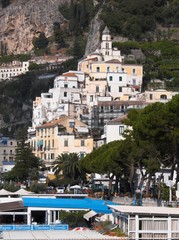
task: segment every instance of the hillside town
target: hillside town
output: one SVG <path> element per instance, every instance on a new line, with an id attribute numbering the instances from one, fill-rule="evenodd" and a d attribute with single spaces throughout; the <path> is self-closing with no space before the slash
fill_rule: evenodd
<path id="1" fill-rule="evenodd" d="M 124 64 L 124 57 L 118 49 L 112 47 L 112 40 L 109 29 L 105 27 L 102 33 L 100 47 L 78 61 L 78 66 L 76 70 L 71 70 L 55 77 L 53 87 L 35 98 L 33 102 L 32 124 L 28 129 L 27 141 L 31 148 L 34 155 L 43 162 L 45 170 L 43 174 L 43 180 L 39 178 L 39 182 L 47 184 L 48 178 L 55 177 L 55 162 L 58 157 L 67 154 L 77 154 L 81 160 L 100 147 L 113 142 L 125 139 L 125 133 L 132 128 L 124 122 L 128 117 L 129 110 L 142 109 L 155 103 L 169 103 L 179 92 L 168 91 L 162 88 L 155 90 L 142 90 L 143 79 L 143 66 L 135 64 Z M 61 186 L 50 194 L 36 194 L 32 192 L 23 190 L 24 186 L 18 192 L 2 191 L 2 195 L 10 198 L 2 201 L 2 210 L 5 205 L 7 209 L 5 213 L 0 212 L 1 223 L 10 223 L 15 230 L 17 222 L 22 222 L 21 231 L 24 225 L 29 231 L 36 226 L 41 230 L 40 225 L 47 224 L 50 230 L 63 230 L 67 239 L 85 239 L 89 236 L 94 239 L 179 239 L 179 215 L 178 210 L 179 186 L 177 186 L 175 198 L 172 194 L 172 186 L 177 183 L 175 170 L 172 180 L 167 166 L 162 172 L 157 172 L 152 176 L 156 181 L 162 176 L 163 182 L 169 187 L 169 202 L 173 207 L 167 208 L 164 201 L 160 203 L 153 199 L 146 198 L 142 199 L 143 194 L 146 190 L 147 180 L 142 183 L 141 189 L 135 188 L 135 199 L 122 194 L 120 182 L 118 192 L 111 191 L 109 195 L 109 190 L 110 176 L 111 172 L 101 174 L 94 172 L 88 175 L 88 185 L 84 186 L 83 181 L 78 185 L 65 187 Z M 12 170 L 15 164 L 15 154 L 18 144 L 17 140 L 2 135 L 0 139 L 0 167 L 2 175 Z M 59 217 L 61 210 L 72 212 L 79 210 L 84 211 L 83 216 L 87 223 L 88 228 L 83 233 L 83 238 L 81 238 L 77 228 L 71 236 L 66 225 L 58 225 Z M 7 69 L 0 68 L 1 79 L 17 76 L 19 72 L 24 73 L 28 70 L 29 62 L 24 62 L 21 67 L 14 63 Z M 111 231 L 120 228 L 124 235 L 120 237 L 114 236 L 100 235 Z M 98 194 L 89 199 L 90 193 L 84 190 L 89 190 L 91 183 Z M 97 229 L 97 222 L 110 222 L 106 228 Z M 135 173 L 139 183 L 143 176 L 142 176 L 139 168 Z M 7 232 L 5 232 L 2 239 L 9 239 Z M 116 178 L 112 178 L 112 190 L 115 184 Z M 48 239 L 54 239 L 54 232 Z M 43 239 L 47 239 L 44 234 Z"/>

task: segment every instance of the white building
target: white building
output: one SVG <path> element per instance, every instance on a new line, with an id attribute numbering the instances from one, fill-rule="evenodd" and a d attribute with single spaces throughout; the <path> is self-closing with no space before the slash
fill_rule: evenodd
<path id="1" fill-rule="evenodd" d="M 13 61 L 13 62 L 9 64 L 5 64 L 5 63 L 0 66 L 0 80 L 11 79 L 13 77 L 23 74 L 27 72 L 29 67 L 29 63 L 28 61 L 24 62 L 17 61 Z"/>
<path id="2" fill-rule="evenodd" d="M 0 140 L 0 171 L 1 173 L 6 172 L 10 170 L 14 167 L 15 163 L 15 152 L 17 145 L 17 140 L 11 138 L 5 137 L 1 137 Z"/>
<path id="3" fill-rule="evenodd" d="M 103 138 L 107 139 L 104 141 L 107 143 L 117 140 L 124 140 L 124 132 L 127 128 L 127 125 L 124 124 L 123 120 L 127 118 L 127 115 L 122 115 L 110 121 L 104 126 L 104 133 Z"/>
<path id="4" fill-rule="evenodd" d="M 170 240 L 179 239 L 179 208 L 156 207 L 126 206 L 114 206 L 110 206 L 113 212 L 114 221 L 122 230 L 122 231 L 126 233 L 130 239 L 137 240 L 151 239 L 154 240 L 165 239 Z"/>
<path id="5" fill-rule="evenodd" d="M 84 86 L 84 78 L 85 76 L 83 72 L 75 71 L 70 71 L 62 75 L 55 78 L 54 83 L 54 88 L 50 89 L 48 93 L 43 93 L 42 92 L 41 97 L 37 97 L 35 101 L 33 103 L 33 111 L 32 126 L 34 127 L 39 125 L 46 121 L 50 121 L 64 115 L 68 116 L 69 115 L 73 116 L 75 110 L 80 111 L 81 110 L 77 107 L 81 105 L 81 95 L 80 91 Z M 75 105 L 73 112 L 72 110 L 72 106 L 71 108 L 70 103 Z"/>

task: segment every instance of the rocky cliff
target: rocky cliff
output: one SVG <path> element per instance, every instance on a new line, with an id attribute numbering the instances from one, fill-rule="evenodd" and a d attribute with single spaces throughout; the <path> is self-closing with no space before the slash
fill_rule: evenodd
<path id="1" fill-rule="evenodd" d="M 101 12 L 101 9 L 100 9 L 92 21 L 90 25 L 90 28 L 87 40 L 86 48 L 85 53 L 85 55 L 87 55 L 92 52 L 96 50 L 98 47 L 99 49 L 100 43 L 100 32 L 102 25 L 104 25 L 102 21 L 100 20 L 99 16 Z"/>
<path id="2" fill-rule="evenodd" d="M 7 7 L 1 10 L 0 15 L 0 37 L 1 47 L 6 45 L 7 54 L 19 54 L 29 52 L 33 49 L 32 39 L 38 36 L 40 32 L 45 32 L 46 37 L 51 36 L 53 29 L 53 23 L 56 22 L 63 23 L 64 18 L 57 9 L 62 4 L 66 4 L 70 3 L 70 0 L 28 0 L 30 1 L 24 0 L 17 0 Z"/>

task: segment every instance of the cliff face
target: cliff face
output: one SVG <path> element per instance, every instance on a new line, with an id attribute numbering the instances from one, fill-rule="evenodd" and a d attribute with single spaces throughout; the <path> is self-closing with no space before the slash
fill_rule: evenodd
<path id="1" fill-rule="evenodd" d="M 103 24 L 104 23 L 100 20 L 99 16 L 101 12 L 101 10 L 100 9 L 92 21 L 90 25 L 90 28 L 87 40 L 87 42 L 86 46 L 85 55 L 87 55 L 92 52 L 96 50 L 98 47 L 99 49 L 101 39 L 100 38 L 100 31 Z"/>
<path id="2" fill-rule="evenodd" d="M 1 47 L 6 45 L 7 54 L 18 54 L 30 52 L 33 48 L 32 39 L 38 36 L 40 32 L 45 32 L 46 37 L 52 36 L 53 28 L 53 23 L 58 22 L 63 23 L 64 18 L 57 9 L 62 4 L 66 4 L 70 3 L 70 0 L 28 0 L 30 1 L 24 0 L 17 0 L 7 7 L 0 12 L 0 37 Z"/>

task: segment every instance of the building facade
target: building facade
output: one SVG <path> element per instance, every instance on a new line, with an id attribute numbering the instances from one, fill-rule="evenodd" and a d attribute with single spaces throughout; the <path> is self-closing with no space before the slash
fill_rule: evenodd
<path id="1" fill-rule="evenodd" d="M 6 137 L 1 137 L 0 140 L 0 169 L 1 173 L 7 172 L 8 171 L 12 169 L 15 164 L 15 152 L 17 145 L 17 140 Z"/>
<path id="2" fill-rule="evenodd" d="M 13 61 L 13 62 L 9 64 L 5 64 L 5 63 L 0 66 L 0 80 L 11 79 L 13 77 L 23 74 L 27 72 L 29 67 L 29 63 L 28 61 L 24 62 L 17 61 Z"/>
<path id="3" fill-rule="evenodd" d="M 32 146 L 33 151 L 36 156 L 43 160 L 46 166 L 51 166 L 54 162 L 58 156 L 64 153 L 78 153 L 81 158 L 93 150 L 93 139 L 90 135 L 89 131 L 86 125 L 80 121 L 74 118 L 66 116 L 43 124 L 37 127 L 34 132 L 30 131 L 29 136 L 30 145 Z"/>

